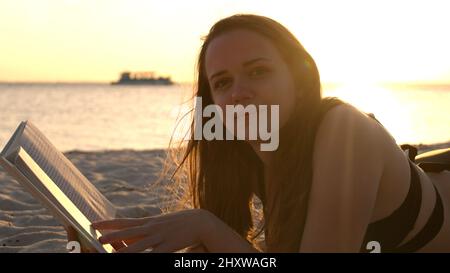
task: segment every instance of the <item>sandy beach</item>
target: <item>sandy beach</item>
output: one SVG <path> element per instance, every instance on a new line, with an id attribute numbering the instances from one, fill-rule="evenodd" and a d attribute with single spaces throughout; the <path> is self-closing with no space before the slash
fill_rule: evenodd
<path id="1" fill-rule="evenodd" d="M 151 187 L 152 183 L 157 179 L 163 164 L 165 150 L 134 151 L 130 150 L 93 152 L 73 151 L 64 153 L 80 170 L 117 208 L 119 213 L 127 217 L 143 217 L 158 214 L 165 205 L 163 201 L 167 195 L 162 186 Z M 0 252 L 66 252 L 66 234 L 62 227 L 46 210 L 43 206 L 39 203 L 14 180 L 0 168 Z M 419 153 L 433 149 L 449 147 L 448 143 L 444 144 L 419 146 Z"/>

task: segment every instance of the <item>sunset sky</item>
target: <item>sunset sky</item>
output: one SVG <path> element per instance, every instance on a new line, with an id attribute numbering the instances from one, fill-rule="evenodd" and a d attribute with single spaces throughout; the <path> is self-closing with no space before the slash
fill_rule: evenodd
<path id="1" fill-rule="evenodd" d="M 195 61 L 201 44 L 200 38 L 207 33 L 212 24 L 221 18 L 237 13 L 253 13 L 268 16 L 282 23 L 292 31 L 315 59 L 324 82 L 367 83 L 386 81 L 400 82 L 405 81 L 450 83 L 450 37 L 448 29 L 450 25 L 450 4 L 446 1 L 266 1 L 199 1 L 174 0 L 162 1 L 106 0 L 0 0 L 0 82 L 107 82 L 116 80 L 122 70 L 141 71 L 152 70 L 163 76 L 171 76 L 176 82 L 190 82 L 194 80 Z"/>

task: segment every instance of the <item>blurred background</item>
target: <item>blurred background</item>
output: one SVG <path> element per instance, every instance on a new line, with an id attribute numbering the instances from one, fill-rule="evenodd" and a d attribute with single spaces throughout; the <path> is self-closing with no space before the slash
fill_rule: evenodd
<path id="1" fill-rule="evenodd" d="M 21 120 L 29 119 L 39 127 L 60 150 L 150 149 L 167 147 L 178 117 L 187 107 L 195 79 L 196 60 L 202 42 L 201 38 L 218 19 L 237 13 L 253 13 L 271 17 L 290 29 L 314 58 L 321 74 L 324 96 L 337 96 L 366 112 L 372 112 L 400 144 L 425 144 L 450 147 L 450 37 L 448 33 L 450 4 L 445 1 L 289 1 L 247 0 L 233 1 L 217 0 L 213 1 L 65 0 L 0 0 L 0 149 L 5 144 Z M 124 71 L 152 71 L 156 74 L 133 74 L 120 83 L 132 83 L 137 80 L 147 81 L 151 84 L 116 84 Z M 170 78 L 171 84 L 158 84 L 157 80 Z"/>

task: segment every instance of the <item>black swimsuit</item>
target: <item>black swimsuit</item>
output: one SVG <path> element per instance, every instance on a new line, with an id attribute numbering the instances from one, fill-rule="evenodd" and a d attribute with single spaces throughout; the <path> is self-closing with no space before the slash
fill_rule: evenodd
<path id="1" fill-rule="evenodd" d="M 401 244 L 408 234 L 413 230 L 420 211 L 422 200 L 422 192 L 419 175 L 415 166 L 414 159 L 418 149 L 409 145 L 402 145 L 401 148 L 409 150 L 409 162 L 411 175 L 409 191 L 401 206 L 395 210 L 392 214 L 387 217 L 372 223 L 368 226 L 360 252 L 368 252 L 367 245 L 370 241 L 374 241 L 378 242 L 381 248 L 381 252 L 415 252 L 423 247 L 435 237 L 439 233 L 444 221 L 444 214 L 441 196 L 435 186 L 436 198 L 435 206 L 431 215 L 424 227 L 411 239 L 405 243 Z M 371 115 L 375 120 L 377 119 Z"/>

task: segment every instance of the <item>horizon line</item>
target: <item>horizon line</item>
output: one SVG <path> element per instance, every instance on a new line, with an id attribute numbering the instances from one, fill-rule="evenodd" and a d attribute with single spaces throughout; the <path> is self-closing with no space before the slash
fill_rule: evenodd
<path id="1" fill-rule="evenodd" d="M 0 84 L 105 84 L 110 85 L 112 81 L 4 81 L 0 80 Z M 359 84 L 376 85 L 398 85 L 396 84 L 409 85 L 450 85 L 450 81 L 446 82 L 440 81 L 380 81 L 378 82 L 368 82 L 366 83 L 362 82 Z M 348 85 L 352 82 L 341 81 L 324 81 L 320 83 L 323 85 Z M 174 84 L 177 85 L 192 84 L 196 84 L 192 81 L 181 81 L 179 82 L 175 81 Z"/>

